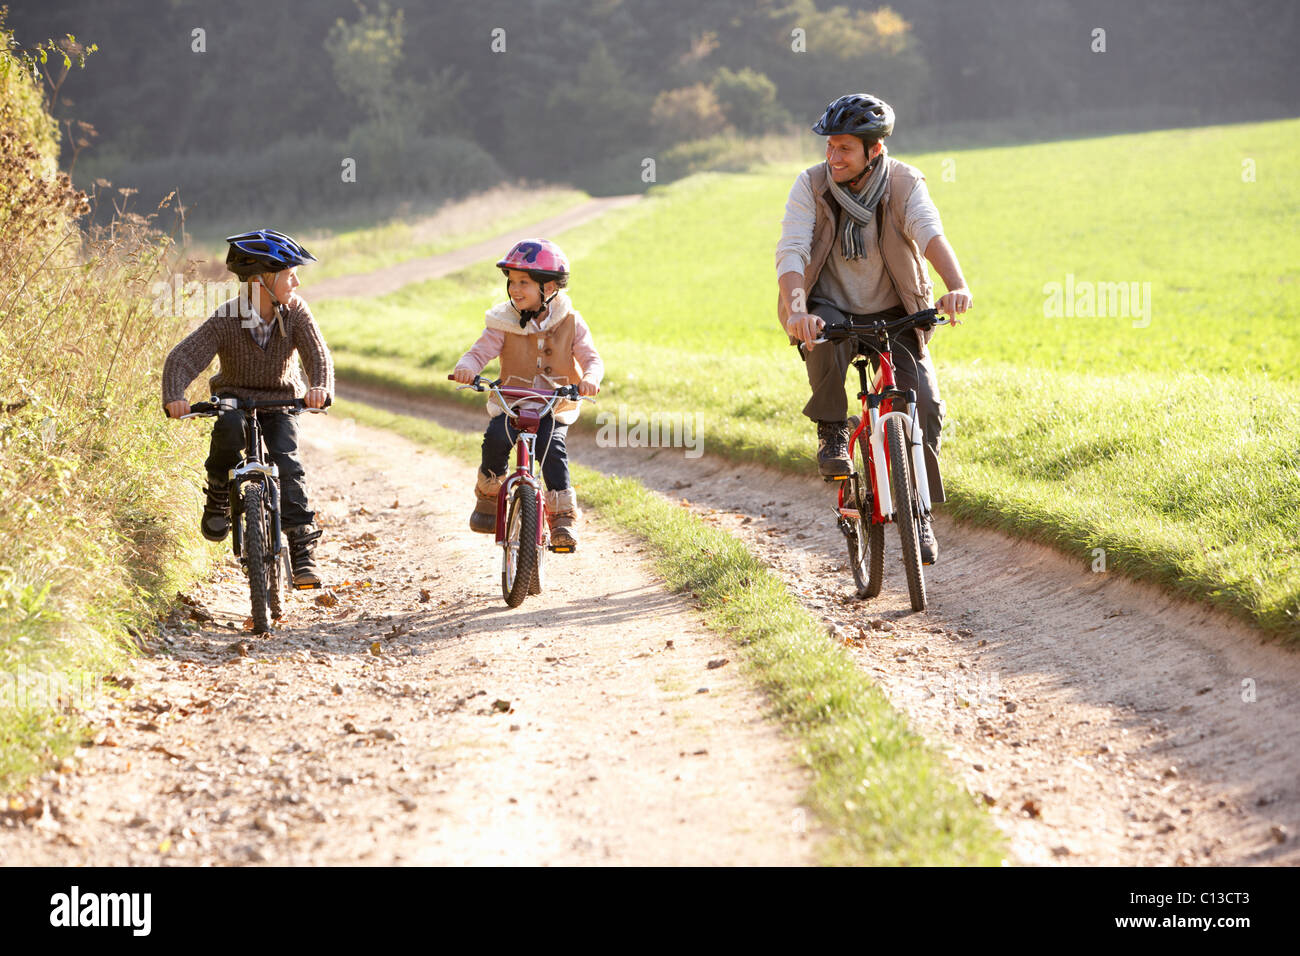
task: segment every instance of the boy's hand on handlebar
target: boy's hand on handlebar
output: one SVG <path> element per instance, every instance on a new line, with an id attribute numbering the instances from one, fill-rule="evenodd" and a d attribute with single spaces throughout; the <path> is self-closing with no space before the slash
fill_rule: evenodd
<path id="1" fill-rule="evenodd" d="M 581 379 L 578 384 L 578 393 L 582 396 L 593 396 L 599 393 L 600 389 L 598 385 L 585 379 Z"/>
<path id="2" fill-rule="evenodd" d="M 326 389 L 320 388 L 312 388 L 305 394 L 304 403 L 307 408 L 318 409 L 324 407 L 328 399 L 328 393 Z"/>
<path id="3" fill-rule="evenodd" d="M 449 377 L 460 384 L 469 385 L 473 384 L 476 375 L 467 368 L 457 367 Z"/>
<path id="4" fill-rule="evenodd" d="M 190 403 L 186 399 L 174 401 L 166 404 L 165 409 L 170 418 L 178 419 L 191 412 Z"/>
<path id="5" fill-rule="evenodd" d="M 973 298 L 969 290 L 963 287 L 959 287 L 940 298 L 935 307 L 936 311 L 950 316 L 950 325 L 960 324 L 959 315 L 973 308 Z"/>
<path id="6" fill-rule="evenodd" d="M 804 343 L 806 350 L 815 347 L 814 342 L 824 327 L 824 321 L 817 316 L 805 313 L 797 313 L 790 315 L 786 323 L 787 332 Z"/>

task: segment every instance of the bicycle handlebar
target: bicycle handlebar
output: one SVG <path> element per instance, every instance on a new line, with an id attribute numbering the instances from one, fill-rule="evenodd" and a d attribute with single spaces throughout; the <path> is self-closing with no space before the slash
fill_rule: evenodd
<path id="1" fill-rule="evenodd" d="M 502 386 L 500 379 L 488 382 L 476 375 L 472 383 L 459 385 L 457 390 L 472 389 L 479 392 L 492 391 L 500 393 L 503 397 L 547 399 L 564 399 L 596 403 L 593 397 L 580 395 L 577 385 L 561 386 L 553 390 L 547 390 L 509 386 Z M 453 375 L 448 375 L 448 380 L 455 380 Z"/>
<path id="2" fill-rule="evenodd" d="M 325 409 L 333 402 L 328 395 L 325 404 L 322 408 L 308 408 L 304 399 L 262 400 L 252 400 L 236 398 L 214 398 L 208 402 L 198 402 L 191 405 L 189 413 L 180 417 L 180 419 L 215 416 L 225 409 L 253 410 L 261 408 L 272 408 L 279 407 L 297 411 L 305 411 L 318 414 L 325 413 Z"/>
<path id="3" fill-rule="evenodd" d="M 824 326 L 821 332 L 821 337 L 813 340 L 813 345 L 834 342 L 865 335 L 879 335 L 913 328 L 930 329 L 936 326 L 951 324 L 950 318 L 940 318 L 936 309 L 932 308 L 909 315 L 893 319 L 881 319 L 855 322 L 851 319 L 847 325 Z M 806 345 L 801 341 L 796 341 L 793 345 L 804 351 Z"/>
<path id="4" fill-rule="evenodd" d="M 534 399 L 546 403 L 539 414 L 546 415 L 553 411 L 556 403 L 561 400 L 584 401 L 595 403 L 595 399 L 579 393 L 577 385 L 565 385 L 549 391 L 540 389 L 502 386 L 500 379 L 486 383 L 480 376 L 476 375 L 472 383 L 459 385 L 457 390 L 470 389 L 477 391 L 491 391 L 496 394 L 507 414 L 514 418 L 517 404 L 526 399 Z M 448 375 L 448 380 L 454 380 L 454 375 Z"/>

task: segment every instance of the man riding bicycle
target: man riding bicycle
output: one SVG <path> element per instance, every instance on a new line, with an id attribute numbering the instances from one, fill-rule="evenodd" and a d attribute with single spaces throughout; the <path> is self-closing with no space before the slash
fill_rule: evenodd
<path id="1" fill-rule="evenodd" d="M 805 342 L 806 366 L 812 395 L 802 412 L 817 423 L 819 472 L 828 479 L 851 474 L 845 376 L 858 345 L 852 340 L 813 347 L 823 326 L 846 324 L 851 318 L 878 319 L 901 317 L 932 307 L 932 288 L 925 262 L 928 258 L 948 289 L 936 308 L 954 317 L 971 309 L 973 301 L 920 171 L 889 156 L 882 142 L 894 129 L 894 112 L 888 104 L 871 94 L 847 94 L 831 102 L 812 131 L 827 137 L 826 160 L 800 173 L 789 194 L 775 258 L 780 287 L 778 317 L 791 342 Z M 945 500 L 937 459 L 944 411 L 927 345 L 931 332 L 918 332 L 894 340 L 895 375 L 899 388 L 914 390 L 925 441 L 931 500 Z M 928 514 L 918 527 L 922 562 L 933 565 L 939 553 Z"/>

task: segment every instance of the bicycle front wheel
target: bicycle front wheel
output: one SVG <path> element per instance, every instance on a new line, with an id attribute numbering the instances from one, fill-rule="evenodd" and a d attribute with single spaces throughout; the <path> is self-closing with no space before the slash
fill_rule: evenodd
<path id="1" fill-rule="evenodd" d="M 507 511 L 506 531 L 503 543 L 502 590 L 505 601 L 509 607 L 518 607 L 528 594 L 536 573 L 538 560 L 537 537 L 539 516 L 536 489 L 525 483 L 521 482 L 515 486 Z"/>
<path id="2" fill-rule="evenodd" d="M 899 530 L 911 606 L 914 611 L 924 610 L 927 604 L 927 595 L 919 549 L 918 521 L 919 514 L 914 487 L 909 447 L 902 422 L 897 418 L 890 418 L 885 425 L 889 452 L 890 480 L 894 501 L 894 518 Z"/>
<path id="3" fill-rule="evenodd" d="M 255 633 L 265 633 L 270 631 L 269 596 L 275 556 L 268 554 L 268 526 L 264 502 L 264 487 L 255 483 L 251 483 L 243 489 L 243 553 L 245 558 L 251 602 L 253 627 Z"/>

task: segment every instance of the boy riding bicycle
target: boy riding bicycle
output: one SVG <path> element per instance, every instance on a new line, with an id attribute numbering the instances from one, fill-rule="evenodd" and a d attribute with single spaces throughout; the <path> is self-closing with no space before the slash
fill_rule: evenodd
<path id="1" fill-rule="evenodd" d="M 178 419 L 191 411 L 184 391 L 216 356 L 220 367 L 209 383 L 211 395 L 256 400 L 303 398 L 309 408 L 323 408 L 332 398 L 334 379 L 332 357 L 306 302 L 297 293 L 297 267 L 316 258 L 286 234 L 265 229 L 230 237 L 226 266 L 245 283 L 240 295 L 222 305 L 168 354 L 163 371 L 163 400 L 168 416 Z M 259 415 L 268 452 L 279 473 L 282 521 L 289 544 L 294 587 L 313 587 L 320 584 L 313 553 L 320 535 L 308 504 L 304 470 L 298 454 L 297 418 L 287 411 L 262 410 Z M 221 413 L 214 424 L 207 462 L 206 500 L 201 525 L 202 536 L 214 542 L 223 540 L 229 531 L 229 470 L 239 462 L 244 446 L 244 418 L 237 409 Z M 310 385 L 305 394 L 298 358 L 302 360 Z"/>
<path id="2" fill-rule="evenodd" d="M 470 384 L 492 359 L 500 357 L 502 385 L 546 389 L 575 384 L 582 396 L 597 395 L 604 370 L 587 325 L 564 291 L 570 275 L 567 259 L 557 245 L 543 238 L 518 242 L 497 265 L 505 276 L 508 301 L 495 305 L 485 313 L 486 329 L 456 365 L 451 377 L 462 384 Z M 540 424 L 535 445 L 547 491 L 546 505 L 554 548 L 576 550 L 576 523 L 580 516 L 569 473 L 565 440 L 568 426 L 579 417 L 580 403 L 564 401 Z M 472 530 L 482 533 L 496 532 L 496 500 L 517 434 L 495 398 L 487 402 L 491 418 L 484 434 L 481 464 L 475 488 L 477 501 L 469 521 Z"/>
<path id="3" fill-rule="evenodd" d="M 827 138 L 826 161 L 801 172 L 790 192 L 775 257 L 780 289 L 777 315 L 791 342 L 805 343 L 808 380 L 813 394 L 802 411 L 817 423 L 819 472 L 828 479 L 850 475 L 844 379 L 857 345 L 852 340 L 812 347 L 821 327 L 845 324 L 849 317 L 873 320 L 899 318 L 931 308 L 933 291 L 925 261 L 930 261 L 950 291 L 937 302 L 937 309 L 955 318 L 972 307 L 972 298 L 919 170 L 888 156 L 882 140 L 893 132 L 895 114 L 887 103 L 869 94 L 849 94 L 832 101 L 812 131 Z M 929 332 L 896 338 L 895 373 L 900 388 L 914 390 L 923 431 L 931 500 L 945 500 L 937 460 L 943 419 L 943 403 L 927 346 Z M 933 564 L 939 552 L 927 514 L 918 529 L 923 563 Z"/>

